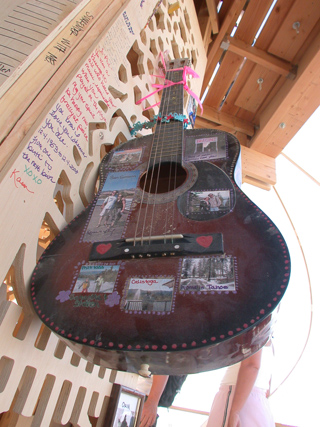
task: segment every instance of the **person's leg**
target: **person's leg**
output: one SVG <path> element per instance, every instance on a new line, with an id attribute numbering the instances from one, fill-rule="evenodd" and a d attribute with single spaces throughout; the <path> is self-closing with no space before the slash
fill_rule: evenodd
<path id="1" fill-rule="evenodd" d="M 208 420 L 207 427 L 226 427 L 227 425 L 230 410 L 233 398 L 234 392 L 234 387 L 225 385 L 219 387 L 220 388 L 214 399 L 210 412 Z"/>
<path id="2" fill-rule="evenodd" d="M 273 417 L 269 404 L 264 391 L 258 388 L 253 388 L 245 404 L 240 412 L 240 420 L 243 426 L 254 427 L 275 427 L 275 423 Z"/>

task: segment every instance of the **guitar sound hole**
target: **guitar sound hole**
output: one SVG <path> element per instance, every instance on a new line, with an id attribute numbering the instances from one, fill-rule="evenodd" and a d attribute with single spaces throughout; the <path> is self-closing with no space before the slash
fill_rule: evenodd
<path id="1" fill-rule="evenodd" d="M 160 194 L 167 193 L 174 190 L 182 185 L 185 181 L 187 177 L 187 173 L 183 167 L 178 163 L 173 162 L 171 163 L 167 162 L 156 165 L 148 170 L 146 173 L 144 173 L 140 180 L 140 188 L 148 193 L 155 194 Z"/>

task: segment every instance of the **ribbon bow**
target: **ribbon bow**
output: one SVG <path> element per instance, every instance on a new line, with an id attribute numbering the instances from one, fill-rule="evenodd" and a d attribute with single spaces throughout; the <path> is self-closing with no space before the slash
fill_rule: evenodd
<path id="1" fill-rule="evenodd" d="M 167 79 L 165 84 L 152 84 L 152 88 L 153 87 L 158 89 L 137 101 L 136 104 L 140 104 L 143 101 L 149 97 L 162 90 L 178 84 L 182 84 L 184 89 L 186 90 L 188 94 L 192 96 L 197 102 L 201 110 L 201 114 L 203 113 L 203 109 L 202 104 L 200 100 L 196 94 L 188 87 L 187 82 L 187 75 L 191 75 L 192 77 L 199 78 L 199 75 L 193 70 L 189 66 L 184 66 L 186 67 L 169 70 L 172 71 L 179 71 L 183 70 L 182 80 L 179 82 L 173 82 Z M 166 66 L 162 52 L 160 54 L 164 68 L 166 74 Z M 161 103 L 159 102 L 145 109 L 146 110 L 150 109 L 153 107 L 157 106 Z M 152 75 L 153 77 L 157 77 L 165 80 L 165 76 Z"/>

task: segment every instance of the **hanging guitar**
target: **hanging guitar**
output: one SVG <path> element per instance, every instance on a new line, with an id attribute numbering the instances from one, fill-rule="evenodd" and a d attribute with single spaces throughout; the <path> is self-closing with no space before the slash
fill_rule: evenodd
<path id="1" fill-rule="evenodd" d="M 142 365 L 148 365 L 153 374 L 178 374 L 199 372 L 223 367 L 242 360 L 263 346 L 271 334 L 275 309 L 287 288 L 290 272 L 290 259 L 285 241 L 272 221 L 240 190 L 235 181 L 240 150 L 238 140 L 231 134 L 215 130 L 184 130 L 184 123 L 178 119 L 183 113 L 183 87 L 180 83 L 187 60 L 174 60 L 167 65 L 166 81 L 171 83 L 163 90 L 158 121 L 153 134 L 125 142 L 106 155 L 100 164 L 100 188 L 92 203 L 58 235 L 42 255 L 33 273 L 31 284 L 31 296 L 35 309 L 41 320 L 76 352 L 93 363 L 119 370 L 138 372 Z"/>

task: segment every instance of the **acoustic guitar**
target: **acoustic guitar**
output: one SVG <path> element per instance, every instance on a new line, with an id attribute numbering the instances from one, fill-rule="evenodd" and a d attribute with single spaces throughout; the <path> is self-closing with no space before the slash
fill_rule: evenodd
<path id="1" fill-rule="evenodd" d="M 290 257 L 285 241 L 273 222 L 242 192 L 236 182 L 240 160 L 240 144 L 232 134 L 216 130 L 185 130 L 183 120 L 183 70 L 188 64 L 187 59 L 168 62 L 166 76 L 156 128 L 152 134 L 122 143 L 105 156 L 100 165 L 100 187 L 93 201 L 51 243 L 41 257 L 33 273 L 30 289 L 34 308 L 41 320 L 76 352 L 90 362 L 113 369 L 135 372 L 146 366 L 154 374 L 176 374 L 193 373 L 220 368 L 242 360 L 262 347 L 272 334 L 275 310 L 287 288 L 290 272 Z"/>

